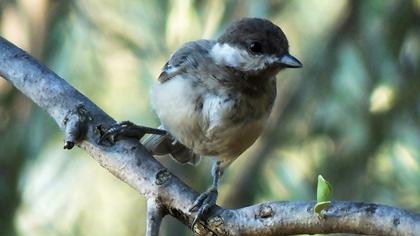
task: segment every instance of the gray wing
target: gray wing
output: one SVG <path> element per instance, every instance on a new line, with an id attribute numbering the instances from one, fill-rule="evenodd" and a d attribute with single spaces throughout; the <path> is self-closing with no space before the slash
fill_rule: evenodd
<path id="1" fill-rule="evenodd" d="M 197 70 L 204 69 L 211 61 L 209 52 L 216 42 L 209 40 L 199 40 L 197 41 L 189 42 L 185 44 L 174 53 L 166 63 L 163 68 L 161 73 L 158 78 L 159 82 L 163 83 L 180 74 L 184 73 L 197 74 L 202 74 Z M 174 142 L 167 136 L 152 135 L 145 139 L 143 144 L 145 145 L 147 149 L 156 155 L 168 155 L 177 161 L 184 164 L 197 164 L 200 160 L 200 155 L 194 153 L 184 145 L 178 142 Z"/>
<path id="2" fill-rule="evenodd" d="M 196 70 L 202 65 L 210 62 L 209 52 L 213 46 L 216 42 L 212 40 L 199 40 L 186 43 L 174 53 L 166 63 L 163 68 L 158 80 L 162 83 L 169 80 L 175 76 L 182 73 L 187 73 L 190 71 Z"/>

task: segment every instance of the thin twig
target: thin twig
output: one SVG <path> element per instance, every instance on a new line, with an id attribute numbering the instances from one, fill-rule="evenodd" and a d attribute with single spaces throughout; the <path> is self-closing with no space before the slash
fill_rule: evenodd
<path id="1" fill-rule="evenodd" d="M 164 213 L 162 208 L 157 200 L 152 198 L 147 200 L 147 219 L 146 236 L 158 236 L 159 234 L 160 225 L 164 216 Z"/>

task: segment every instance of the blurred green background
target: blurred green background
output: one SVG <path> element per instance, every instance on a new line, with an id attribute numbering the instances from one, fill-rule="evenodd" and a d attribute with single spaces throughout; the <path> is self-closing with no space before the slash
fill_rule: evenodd
<path id="1" fill-rule="evenodd" d="M 0 0 L 0 31 L 1 35 L 29 52 L 85 94 L 117 120 L 130 120 L 140 124 L 156 127 L 159 123 L 149 104 L 149 89 L 169 55 L 184 42 L 196 39 L 217 37 L 229 22 L 247 16 L 265 17 L 280 25 L 287 35 L 291 46 L 290 51 L 304 63 L 304 69 L 283 71 L 278 77 L 278 98 L 266 131 L 262 137 L 227 170 L 222 182 L 218 204 L 227 207 L 239 207 L 270 200 L 315 200 L 316 176 L 320 173 L 334 185 L 334 199 L 384 203 L 420 213 L 420 0 L 358 1 L 299 0 L 291 1 L 261 0 L 252 1 L 154 0 Z M 0 235 L 121 235 L 143 235 L 145 230 L 145 199 L 103 169 L 85 153 L 79 150 L 66 151 L 62 149 L 63 135 L 51 118 L 4 80 L 0 78 Z M 197 167 L 180 166 L 170 160 L 160 159 L 164 164 L 199 192 L 205 190 L 209 183 L 210 162 L 206 159 Z M 186 228 L 167 216 L 162 224 L 161 235 L 192 235 Z"/>

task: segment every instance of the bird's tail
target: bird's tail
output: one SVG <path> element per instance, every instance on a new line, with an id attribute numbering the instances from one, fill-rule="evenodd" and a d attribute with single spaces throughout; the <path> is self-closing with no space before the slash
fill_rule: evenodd
<path id="1" fill-rule="evenodd" d="M 179 142 L 174 140 L 168 135 L 148 135 L 141 143 L 154 155 L 163 156 L 168 155 L 178 162 L 182 164 L 188 164 L 197 165 L 201 159 L 200 156 L 194 153 L 188 148 Z"/>

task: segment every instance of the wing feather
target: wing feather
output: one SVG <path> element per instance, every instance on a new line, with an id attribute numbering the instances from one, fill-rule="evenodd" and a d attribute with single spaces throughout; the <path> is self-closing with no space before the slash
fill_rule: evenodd
<path id="1" fill-rule="evenodd" d="M 200 65 L 200 63 L 205 63 L 209 58 L 209 52 L 213 46 L 217 42 L 210 40 L 199 40 L 186 43 L 173 54 L 166 63 L 162 69 L 162 71 L 159 76 L 158 79 L 159 82 L 163 83 L 178 75 L 182 73 L 188 73 L 189 71 L 196 70 Z"/>

